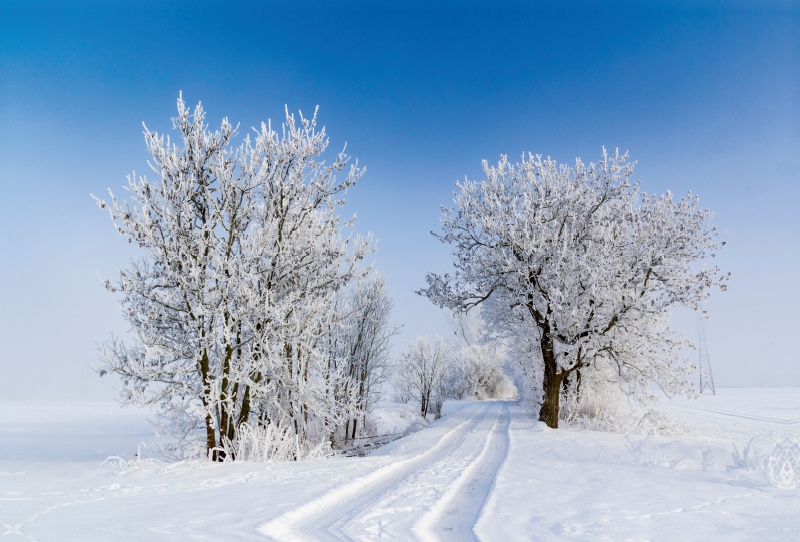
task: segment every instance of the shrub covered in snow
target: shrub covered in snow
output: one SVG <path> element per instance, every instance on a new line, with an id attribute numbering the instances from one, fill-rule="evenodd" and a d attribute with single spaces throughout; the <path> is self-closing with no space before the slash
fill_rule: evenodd
<path id="1" fill-rule="evenodd" d="M 612 380 L 594 378 L 582 383 L 582 387 L 573 386 L 567 387 L 562 396 L 562 406 L 560 410 L 561 421 L 571 426 L 594 430 L 631 434 L 664 435 L 682 434 L 685 430 L 680 422 L 670 415 L 652 408 L 645 409 L 637 408 L 619 388 L 616 382 Z"/>

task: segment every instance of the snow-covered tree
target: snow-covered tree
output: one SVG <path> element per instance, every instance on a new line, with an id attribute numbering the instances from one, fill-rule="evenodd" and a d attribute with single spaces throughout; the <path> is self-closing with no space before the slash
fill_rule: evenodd
<path id="1" fill-rule="evenodd" d="M 455 399 L 483 399 L 510 395 L 512 387 L 502 367 L 505 356 L 502 345 L 492 344 L 489 339 L 485 321 L 480 317 L 480 306 L 467 313 L 456 313 L 452 315 L 451 323 L 455 330 L 455 334 L 462 346 L 454 353 L 452 366 L 447 379 L 448 395 Z"/>
<path id="2" fill-rule="evenodd" d="M 121 400 L 126 403 L 157 406 L 162 430 L 176 437 L 175 455 L 198 451 L 219 460 L 229 459 L 239 432 L 248 426 L 279 428 L 275 434 L 290 434 L 303 446 L 315 447 L 357 409 L 354 396 L 335 393 L 349 385 L 344 364 L 332 369 L 329 359 L 330 329 L 341 330 L 341 313 L 334 310 L 338 293 L 370 271 L 359 263 L 373 249 L 371 240 L 342 235 L 353 222 L 342 222 L 337 213 L 345 193 L 363 173 L 342 151 L 329 166 L 318 159 L 329 143 L 324 129 L 316 128 L 316 117 L 296 119 L 287 112 L 280 133 L 265 123 L 238 146 L 232 145 L 238 130 L 225 119 L 217 131 L 208 131 L 200 104 L 191 112 L 180 97 L 173 126 L 179 133 L 181 146 L 145 127 L 145 139 L 158 180 L 152 182 L 134 174 L 128 177 L 129 202 L 96 200 L 100 207 L 108 210 L 120 234 L 143 250 L 144 256 L 120 271 L 119 284 L 105 283 L 110 292 L 122 291 L 121 309 L 132 327 L 133 344 L 114 339 L 102 346 L 100 373 L 115 372 L 122 378 Z M 345 179 L 338 181 L 335 174 L 345 169 Z"/>
<path id="3" fill-rule="evenodd" d="M 474 345 L 461 347 L 453 355 L 452 367 L 449 372 L 447 382 L 447 395 L 454 399 L 485 399 L 505 395 L 507 391 L 506 378 L 502 369 L 502 363 L 503 359 L 496 348 L 486 345 Z"/>
<path id="4" fill-rule="evenodd" d="M 518 391 L 524 396 L 533 392 L 541 420 L 551 427 L 558 427 L 560 401 L 565 379 L 576 381 L 602 363 L 630 396 L 643 403 L 650 399 L 649 384 L 654 381 L 668 394 L 694 394 L 693 387 L 686 377 L 695 368 L 678 353 L 679 337 L 666 326 L 666 316 L 671 307 L 682 306 L 697 310 L 714 285 L 724 289 L 727 278 L 717 267 L 708 268 L 702 263 L 722 245 L 715 240 L 719 232 L 710 224 L 711 212 L 699 207 L 698 197 L 690 193 L 678 202 L 671 195 L 649 196 L 628 181 L 635 165 L 617 153 L 609 157 L 604 150 L 601 161 L 586 166 L 578 159 L 572 168 L 531 154 L 512 166 L 504 155 L 496 167 L 483 162 L 486 180 L 458 182 L 452 209 L 443 208 L 443 233 L 436 238 L 453 246 L 455 273 L 442 275 L 428 274 L 428 288 L 419 291 L 438 305 L 460 312 L 479 306 L 493 333 L 504 340 L 517 372 Z"/>
<path id="5" fill-rule="evenodd" d="M 337 372 L 340 364 L 347 378 L 343 383 L 348 387 L 339 391 L 344 397 L 353 398 L 355 402 L 355 416 L 346 422 L 345 435 L 355 439 L 360 420 L 363 428 L 363 416 L 380 397 L 382 385 L 388 376 L 391 337 L 398 332 L 398 328 L 389 322 L 393 303 L 386 292 L 386 277 L 379 273 L 375 273 L 359 282 L 346 291 L 339 309 L 344 315 L 339 324 L 340 331 L 331 335 L 332 343 L 330 351 L 332 369 Z"/>
<path id="6" fill-rule="evenodd" d="M 406 351 L 401 353 L 395 374 L 395 385 L 402 393 L 420 402 L 420 413 L 424 418 L 429 412 L 433 412 L 436 418 L 440 417 L 442 404 L 449 394 L 447 388 L 447 378 L 452 365 L 453 357 L 453 349 L 451 344 L 436 335 L 432 342 L 427 336 L 419 336 L 408 342 Z"/>

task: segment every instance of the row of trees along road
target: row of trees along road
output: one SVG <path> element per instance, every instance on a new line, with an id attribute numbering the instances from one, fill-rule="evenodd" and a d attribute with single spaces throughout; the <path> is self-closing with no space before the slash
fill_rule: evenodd
<path id="1" fill-rule="evenodd" d="M 436 237 L 453 248 L 455 271 L 449 275 L 428 274 L 428 287 L 419 291 L 437 305 L 462 313 L 479 307 L 494 340 L 504 343 L 510 356 L 509 364 L 522 399 L 538 409 L 539 420 L 557 428 L 563 390 L 581 393 L 581 382 L 587 379 L 612 379 L 633 399 L 645 404 L 653 399 L 650 384 L 655 383 L 668 394 L 695 394 L 687 376 L 696 368 L 680 355 L 681 338 L 667 326 L 670 308 L 681 306 L 697 310 L 714 286 L 724 289 L 728 275 L 704 264 L 724 243 L 717 242 L 718 231 L 710 224 L 710 211 L 700 208 L 697 196 L 690 194 L 676 202 L 670 193 L 650 197 L 629 181 L 634 165 L 618 153 L 608 156 L 604 150 L 601 161 L 587 166 L 578 159 L 572 168 L 531 154 L 512 165 L 504 155 L 495 167 L 484 162 L 485 180 L 457 183 L 453 208 L 443 208 L 443 232 Z"/>
<path id="2" fill-rule="evenodd" d="M 391 300 L 386 295 L 385 280 L 361 263 L 375 249 L 372 239 L 344 234 L 354 224 L 337 216 L 345 193 L 364 172 L 340 152 L 329 166 L 317 159 L 329 144 L 324 128 L 316 129 L 316 117 L 295 119 L 288 111 L 280 133 L 265 123 L 237 147 L 232 144 L 238 130 L 225 119 L 217 131 L 208 131 L 200 104 L 191 112 L 180 98 L 174 128 L 179 131 L 182 147 L 145 127 L 145 138 L 157 179 L 154 183 L 134 174 L 128 177 L 129 201 L 121 202 L 110 192 L 110 203 L 97 199 L 98 206 L 109 211 L 119 233 L 144 251 L 142 259 L 121 270 L 118 285 L 106 280 L 108 290 L 122 292 L 122 309 L 133 330 L 132 344 L 113 339 L 101 347 L 100 373 L 116 373 L 123 381 L 120 397 L 124 403 L 156 406 L 161 431 L 174 437 L 170 451 L 176 458 L 199 453 L 220 461 L 255 453 L 280 459 L 297 459 L 342 434 L 353 435 L 377 388 L 389 348 Z M 267 452 L 248 440 L 254 438 L 290 441 L 291 446 Z M 335 176 L 344 170 L 343 181 Z"/>

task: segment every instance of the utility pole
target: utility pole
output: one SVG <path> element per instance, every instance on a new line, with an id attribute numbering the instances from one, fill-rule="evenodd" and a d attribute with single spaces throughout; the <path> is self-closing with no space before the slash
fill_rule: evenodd
<path id="1" fill-rule="evenodd" d="M 704 324 L 704 317 L 702 312 L 698 312 L 697 316 L 698 326 L 699 344 L 698 348 L 699 352 L 700 394 L 703 394 L 706 389 L 710 390 L 715 396 L 715 390 L 712 372 L 708 355 Z"/>

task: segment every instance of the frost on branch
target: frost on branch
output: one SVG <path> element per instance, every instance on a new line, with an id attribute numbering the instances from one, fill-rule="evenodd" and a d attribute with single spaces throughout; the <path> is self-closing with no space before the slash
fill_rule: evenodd
<path id="1" fill-rule="evenodd" d="M 369 269 L 360 262 L 374 250 L 372 240 L 348 235 L 338 213 L 345 193 L 364 172 L 340 152 L 329 165 L 319 159 L 329 143 L 324 128 L 318 130 L 316 120 L 287 114 L 279 132 L 266 123 L 235 147 L 236 128 L 225 119 L 218 130 L 209 131 L 200 104 L 191 112 L 180 98 L 173 123 L 179 142 L 146 129 L 144 134 L 156 180 L 130 175 L 127 187 L 131 199 L 123 202 L 110 193 L 110 204 L 97 199 L 99 207 L 107 209 L 119 233 L 140 248 L 144 256 L 121 271 L 118 285 L 105 287 L 122 292 L 121 308 L 134 333 L 130 345 L 114 339 L 102 346 L 99 372 L 117 372 L 124 384 L 118 395 L 124 403 L 157 406 L 160 431 L 173 437 L 172 454 L 178 458 L 200 453 L 217 460 L 231 460 L 239 453 L 247 457 L 294 459 L 319 455 L 342 426 L 362 416 L 373 388 L 363 364 L 379 364 L 386 348 L 387 312 L 392 308 L 380 278 L 367 280 Z M 374 344 L 353 346 L 351 326 L 366 319 Z M 345 299 L 350 291 L 362 292 L 356 302 Z M 270 441 L 290 439 L 291 446 Z M 363 372 L 354 375 L 354 362 Z"/>
<path id="2" fill-rule="evenodd" d="M 668 311 L 678 305 L 696 310 L 714 286 L 724 289 L 728 277 L 716 267 L 708 268 L 701 264 L 721 247 L 708 210 L 700 208 L 697 196 L 691 193 L 676 202 L 671 194 L 650 197 L 629 181 L 634 166 L 624 155 L 604 153 L 599 163 L 586 165 L 579 160 L 571 167 L 532 154 L 511 165 L 504 155 L 495 167 L 483 162 L 486 180 L 457 183 L 453 208 L 443 208 L 442 233 L 435 236 L 454 250 L 454 273 L 427 276 L 428 288 L 419 291 L 437 305 L 462 313 L 479 306 L 494 338 L 507 346 L 510 368 L 523 401 L 551 427 L 558 427 L 560 400 L 571 390 L 578 398 L 590 388 L 590 381 L 611 379 L 634 401 L 645 405 L 653 399 L 649 385 L 656 383 L 667 395 L 696 393 L 686 377 L 695 369 L 678 351 L 685 342 L 667 327 Z"/>

